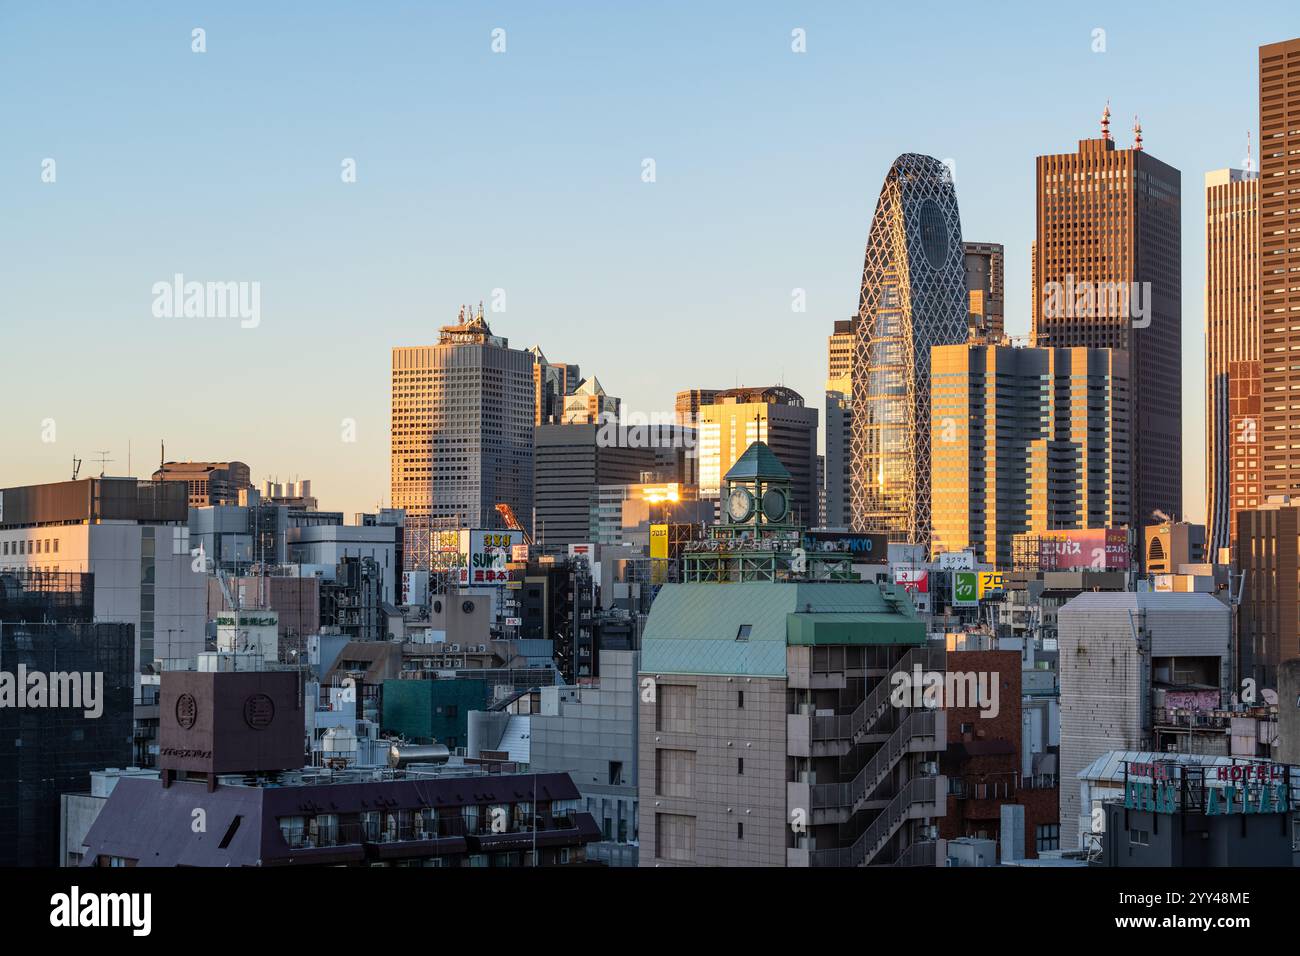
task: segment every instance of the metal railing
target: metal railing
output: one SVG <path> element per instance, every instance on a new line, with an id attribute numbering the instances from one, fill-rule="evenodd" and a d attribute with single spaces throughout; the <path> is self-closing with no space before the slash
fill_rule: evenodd
<path id="1" fill-rule="evenodd" d="M 853 867 L 867 865 L 909 817 L 911 807 L 918 803 L 934 803 L 937 798 L 938 777 L 921 777 L 908 782 L 904 787 L 877 816 L 864 832 L 851 846 L 824 850 L 814 850 L 809 855 L 810 867 Z"/>
<path id="2" fill-rule="evenodd" d="M 943 669 L 946 653 L 945 648 L 928 645 L 909 650 L 858 705 L 851 715 L 825 716 L 813 716 L 811 723 L 811 738 L 815 741 L 851 739 L 855 742 L 869 731 L 888 709 L 894 684 L 894 675 L 901 672 L 910 672 L 918 663 L 924 671 Z"/>
<path id="3" fill-rule="evenodd" d="M 851 782 L 813 785 L 810 789 L 810 798 L 813 809 L 838 808 L 847 807 L 854 811 L 884 780 L 907 751 L 910 740 L 920 737 L 934 736 L 936 732 L 936 714 L 932 711 L 912 711 L 889 738 L 866 763 Z"/>

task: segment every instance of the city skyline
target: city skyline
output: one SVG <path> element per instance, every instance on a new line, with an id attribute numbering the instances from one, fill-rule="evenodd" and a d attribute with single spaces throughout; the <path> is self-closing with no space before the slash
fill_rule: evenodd
<path id="1" fill-rule="evenodd" d="M 594 9 L 543 15 L 515 5 L 474 13 L 402 9 L 381 25 L 344 10 L 319 22 L 277 13 L 171 11 L 121 19 L 89 6 L 61 22 L 9 7 L 0 12 L 0 45 L 11 73 L 13 149 L 0 159 L 7 218 L 19 226 L 0 238 L 0 253 L 12 266 L 5 311 L 21 318 L 8 333 L 7 485 L 65 480 L 78 456 L 83 474 L 128 472 L 147 478 L 162 440 L 170 460 L 245 460 L 254 479 L 310 477 L 325 506 L 349 515 L 388 502 L 388 360 L 393 347 L 430 345 L 466 298 L 489 302 L 503 289 L 506 311 L 488 313 L 496 333 L 582 367 L 632 412 L 669 412 L 677 390 L 785 383 L 819 408 L 827 371 L 823 339 L 854 310 L 877 185 L 899 153 L 913 151 L 953 160 L 963 237 L 1005 245 L 1007 332 L 1028 334 L 1035 160 L 1093 136 L 1108 99 L 1118 146 L 1129 146 L 1132 113 L 1140 113 L 1147 149 L 1187 177 L 1182 213 L 1183 516 L 1204 521 L 1204 172 L 1240 165 L 1257 118 L 1257 47 L 1278 40 L 1278 3 L 1226 20 L 1206 4 L 1201 18 L 1108 3 L 1077 14 L 1027 17 L 967 49 L 961 25 L 979 14 L 954 9 L 942 34 L 918 34 L 901 11 L 750 9 L 744 21 L 679 5 L 659 17 Z M 260 283 L 260 320 L 158 318 L 151 289 L 179 274 L 198 281 Z M 863 90 L 881 70 L 906 68 L 924 50 L 931 67 L 912 71 L 915 100 L 872 97 Z M 1202 47 L 1211 16 L 1216 44 L 1209 64 L 1181 54 Z M 981 99 L 939 96 L 982 76 Z M 205 30 L 206 53 L 191 51 L 193 28 Z M 174 89 L 158 89 L 157 70 L 179 77 Z M 505 29 L 505 52 L 493 54 L 493 29 Z M 56 161 L 57 179 L 42 182 L 44 160 Z M 805 31 L 806 53 L 792 50 L 794 30 Z M 643 182 L 646 158 L 655 160 L 655 182 Z M 346 61 L 370 70 L 335 72 Z M 806 312 L 791 309 L 803 289 Z"/>

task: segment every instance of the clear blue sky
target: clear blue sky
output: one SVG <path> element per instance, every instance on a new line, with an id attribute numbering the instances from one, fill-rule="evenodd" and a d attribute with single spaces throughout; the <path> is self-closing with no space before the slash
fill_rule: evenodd
<path id="1" fill-rule="evenodd" d="M 1256 47 L 1300 33 L 1295 2 L 1223 3 L 867 3 L 225 3 L 0 3 L 0 369 L 0 486 L 66 479 L 75 453 L 92 475 L 105 448 L 114 473 L 149 473 L 164 437 L 170 458 L 247 460 L 256 477 L 311 477 L 324 507 L 352 512 L 388 499 L 389 348 L 432 341 L 460 304 L 506 289 L 507 312 L 490 317 L 496 332 L 595 374 L 630 410 L 670 410 L 676 389 L 783 381 L 821 407 L 830 326 L 856 310 L 862 255 L 881 180 L 897 153 L 914 150 L 954 160 L 965 238 L 1005 243 L 1010 331 L 1027 332 L 1035 157 L 1094 135 L 1107 98 L 1122 147 L 1139 112 L 1149 152 L 1183 171 L 1184 464 L 1187 517 L 1203 517 L 1203 173 L 1240 162 L 1256 116 Z M 180 272 L 189 279 L 261 282 L 261 325 L 247 330 L 235 319 L 155 319 L 151 286 Z M 806 29 L 807 53 L 791 53 L 792 29 Z M 807 290 L 807 312 L 791 312 L 791 289 Z M 207 53 L 191 53 L 192 28 L 205 29 Z M 343 159 L 357 160 L 357 183 L 340 181 Z M 341 442 L 342 419 L 356 419 L 356 443 Z M 645 157 L 657 161 L 657 182 L 640 181 Z M 491 52 L 493 29 L 506 30 L 506 53 Z M 43 159 L 56 160 L 56 183 L 41 182 Z M 1092 52 L 1096 27 L 1106 30 L 1106 52 Z"/>

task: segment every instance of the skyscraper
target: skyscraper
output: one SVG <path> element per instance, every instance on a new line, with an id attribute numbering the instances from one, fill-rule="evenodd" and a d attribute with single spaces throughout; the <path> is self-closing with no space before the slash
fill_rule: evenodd
<path id="1" fill-rule="evenodd" d="M 1077 152 L 1037 157 L 1037 235 L 1034 259 L 1033 344 L 1039 348 L 1082 347 L 1129 350 L 1133 384 L 1133 523 L 1140 525 L 1159 513 L 1181 515 L 1181 399 L 1180 172 L 1144 151 L 1140 125 L 1134 122 L 1135 146 L 1118 150 L 1110 132 L 1107 106 L 1100 138 L 1080 140 Z"/>
<path id="2" fill-rule="evenodd" d="M 1262 494 L 1300 496 L 1300 401 L 1274 398 L 1294 394 L 1300 389 L 1300 363 L 1295 363 L 1292 351 L 1300 347 L 1300 243 L 1295 239 L 1300 226 L 1300 128 L 1300 38 L 1259 47 L 1260 142 L 1259 231 L 1260 283 L 1258 297 L 1260 316 L 1263 409 L 1262 414 Z"/>
<path id="3" fill-rule="evenodd" d="M 527 350 L 534 356 L 533 374 L 535 413 L 534 421 L 536 425 L 558 424 L 562 421 L 566 396 L 572 395 L 581 381 L 579 366 L 575 364 L 550 363 L 538 345 Z"/>
<path id="4" fill-rule="evenodd" d="M 1255 171 L 1225 169 L 1206 173 L 1206 288 L 1205 297 L 1206 371 L 1205 401 L 1206 447 L 1207 551 L 1211 560 L 1217 560 L 1219 549 L 1229 547 L 1236 534 L 1236 511 L 1256 507 L 1260 502 L 1258 392 L 1260 341 L 1258 302 L 1259 235 L 1258 218 L 1259 179 Z"/>
<path id="5" fill-rule="evenodd" d="M 821 523 L 829 528 L 848 529 L 851 518 L 850 504 L 852 405 L 852 365 L 853 343 L 852 319 L 834 322 L 834 331 L 828 341 L 828 375 L 826 383 L 826 440 L 824 461 L 825 481 L 825 507 Z"/>
<path id="6" fill-rule="evenodd" d="M 933 552 L 974 549 L 977 559 L 1001 568 L 1011 568 L 1014 535 L 1055 530 L 1115 527 L 1130 524 L 1129 439 L 1129 354 L 1119 350 L 1018 348 L 972 344 L 935 347 L 931 356 Z"/>
<path id="7" fill-rule="evenodd" d="M 451 527 L 497 528 L 496 503 L 508 503 L 525 526 L 531 526 L 533 485 L 534 357 L 527 351 L 508 348 L 508 339 L 492 334 L 480 306 L 476 314 L 462 307 L 456 324 L 442 328 L 438 345 L 392 348 L 391 506 L 406 509 L 408 569 L 425 569 L 421 557 L 429 551 L 417 539 L 440 521 Z"/>
<path id="8" fill-rule="evenodd" d="M 930 533 L 930 348 L 936 345 L 964 343 L 968 333 L 968 301 L 960 218 L 949 167 L 935 158 L 905 153 L 891 166 L 881 190 L 867 242 L 858 315 L 854 324 L 852 453 L 852 530 L 888 532 L 895 540 L 928 544 Z"/>
<path id="9" fill-rule="evenodd" d="M 969 334 L 971 339 L 982 344 L 1001 344 L 1004 336 L 1004 247 L 999 243 L 965 242 L 963 246 L 969 314 Z"/>

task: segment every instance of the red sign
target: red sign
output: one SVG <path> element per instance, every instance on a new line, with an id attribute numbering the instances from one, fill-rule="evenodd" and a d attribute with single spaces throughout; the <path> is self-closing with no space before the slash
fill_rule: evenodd
<path id="1" fill-rule="evenodd" d="M 928 569 L 905 567 L 896 567 L 894 573 L 895 583 L 901 585 L 910 593 L 928 593 Z"/>

